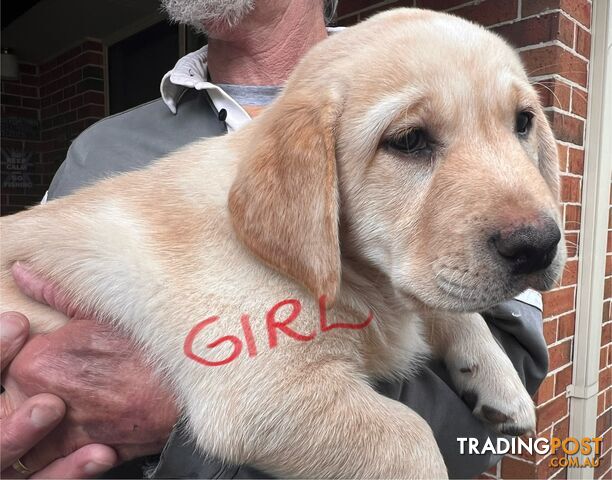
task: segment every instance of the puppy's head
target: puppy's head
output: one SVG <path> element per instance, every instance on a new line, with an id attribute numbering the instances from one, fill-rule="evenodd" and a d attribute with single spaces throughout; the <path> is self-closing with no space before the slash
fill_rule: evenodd
<path id="1" fill-rule="evenodd" d="M 449 15 L 420 10 L 404 9 L 380 14 L 321 43 L 310 52 L 294 72 L 282 96 L 249 129 L 251 155 L 242 164 L 230 194 L 229 205 L 236 232 L 254 253 L 276 268 L 301 282 L 316 295 L 325 294 L 333 300 L 340 285 L 342 255 L 356 258 L 383 271 L 397 290 L 434 308 L 475 311 L 500 302 L 529 287 L 544 290 L 551 288 L 560 274 L 565 258 L 558 202 L 558 163 L 554 139 L 541 107 L 516 54 L 502 39 L 478 26 Z"/>

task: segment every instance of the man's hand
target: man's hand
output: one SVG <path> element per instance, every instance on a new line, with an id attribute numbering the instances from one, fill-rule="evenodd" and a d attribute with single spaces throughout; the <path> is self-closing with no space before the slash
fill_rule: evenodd
<path id="1" fill-rule="evenodd" d="M 65 299 L 52 284 L 33 276 L 24 266 L 17 264 L 13 267 L 13 278 L 25 294 L 70 316 L 72 320 L 63 327 L 49 334 L 35 336 L 28 342 L 10 364 L 3 381 L 7 396 L 18 399 L 18 404 L 40 393 L 52 393 L 66 402 L 66 416 L 59 426 L 25 457 L 24 463 L 31 469 L 41 468 L 52 460 L 69 454 L 88 444 L 101 443 L 113 447 L 122 461 L 160 452 L 177 418 L 177 412 L 173 399 L 147 364 L 141 351 L 130 341 L 112 329 L 74 311 L 68 312 Z"/>
<path id="2" fill-rule="evenodd" d="M 65 404 L 60 398 L 50 394 L 39 394 L 29 398 L 20 398 L 3 393 L 0 398 L 0 470 L 2 478 L 17 478 L 25 476 L 12 468 L 16 461 L 21 461 L 26 468 L 30 468 L 24 458 L 28 452 L 57 426 L 65 415 Z M 96 476 L 112 467 L 116 461 L 116 454 L 112 449 L 103 445 L 88 445 L 64 457 L 51 462 L 35 473 L 31 478 L 88 478 Z M 28 336 L 29 324 L 24 316 L 15 312 L 0 313 L 0 335 L 1 339 L 0 366 L 3 370 L 22 347 Z"/>

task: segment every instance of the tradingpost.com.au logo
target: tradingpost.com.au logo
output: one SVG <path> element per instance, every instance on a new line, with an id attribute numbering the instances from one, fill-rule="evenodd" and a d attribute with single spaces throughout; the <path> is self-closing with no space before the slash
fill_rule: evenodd
<path id="1" fill-rule="evenodd" d="M 574 468 L 598 467 L 600 463 L 602 437 L 585 437 L 581 439 L 573 437 L 561 438 L 557 437 L 547 438 L 528 438 L 514 437 L 510 439 L 501 437 L 494 439 L 488 438 L 481 444 L 478 438 L 468 437 L 458 437 L 459 454 L 494 454 L 503 455 L 509 453 L 514 455 L 529 454 L 536 454 L 544 456 L 551 455 L 549 466 L 553 468 L 576 467 Z"/>

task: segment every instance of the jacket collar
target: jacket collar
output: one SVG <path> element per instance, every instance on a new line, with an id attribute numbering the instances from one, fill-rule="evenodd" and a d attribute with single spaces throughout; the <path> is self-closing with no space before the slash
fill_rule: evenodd
<path id="1" fill-rule="evenodd" d="M 177 107 L 184 92 L 191 87 L 197 90 L 207 90 L 214 102 L 216 98 L 223 99 L 224 107 L 227 102 L 234 108 L 239 109 L 236 113 L 242 113 L 248 117 L 247 113 L 229 95 L 216 85 L 208 81 L 207 62 L 207 53 L 208 47 L 205 46 L 200 49 L 186 55 L 178 60 L 174 68 L 164 75 L 162 79 L 160 88 L 163 101 L 175 115 Z M 344 29 L 346 27 L 328 27 L 327 31 L 329 35 L 334 34 Z"/>

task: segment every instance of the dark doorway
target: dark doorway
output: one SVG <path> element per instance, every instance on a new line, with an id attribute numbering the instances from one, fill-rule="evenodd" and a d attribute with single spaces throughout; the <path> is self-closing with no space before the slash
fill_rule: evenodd
<path id="1" fill-rule="evenodd" d="M 108 48 L 109 102 L 109 113 L 114 114 L 160 97 L 159 87 L 163 75 L 174 66 L 179 57 L 179 27 L 165 22 L 161 22 L 114 44 Z"/>

